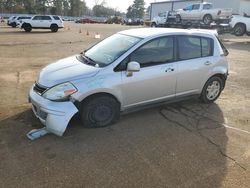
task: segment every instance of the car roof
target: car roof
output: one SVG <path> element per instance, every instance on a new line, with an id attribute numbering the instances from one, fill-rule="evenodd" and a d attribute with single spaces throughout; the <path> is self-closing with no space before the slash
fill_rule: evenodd
<path id="1" fill-rule="evenodd" d="M 119 32 L 121 34 L 133 36 L 141 38 L 158 37 L 156 36 L 167 35 L 199 35 L 211 37 L 211 36 L 218 35 L 216 30 L 197 29 L 185 29 L 167 28 L 139 28 L 137 29 L 132 29 Z"/>

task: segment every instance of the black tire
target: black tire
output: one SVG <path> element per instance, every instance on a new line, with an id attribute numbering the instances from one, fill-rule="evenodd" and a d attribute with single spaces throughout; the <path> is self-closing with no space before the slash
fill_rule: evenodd
<path id="1" fill-rule="evenodd" d="M 24 24 L 23 27 L 26 32 L 31 32 L 32 30 L 32 28 L 30 24 Z"/>
<path id="2" fill-rule="evenodd" d="M 118 102 L 112 97 L 103 95 L 104 96 L 98 96 L 92 97 L 83 102 L 82 105 L 80 113 L 81 119 L 82 122 L 84 127 L 93 128 L 98 128 L 105 127 L 112 124 L 118 120 L 120 115 L 120 106 Z"/>
<path id="3" fill-rule="evenodd" d="M 51 30 L 51 32 L 57 32 L 58 30 L 58 26 L 56 24 L 52 24 L 50 28 Z"/>
<path id="4" fill-rule="evenodd" d="M 212 23 L 213 19 L 211 15 L 209 14 L 208 14 L 204 16 L 203 19 L 203 23 L 206 25 L 210 25 Z"/>
<path id="5" fill-rule="evenodd" d="M 203 88 L 202 92 L 200 96 L 201 101 L 204 103 L 208 104 L 213 102 L 218 99 L 224 87 L 225 81 L 220 78 L 221 77 L 214 76 L 208 80 Z M 213 92 L 214 90 L 214 94 L 212 94 Z"/>
<path id="6" fill-rule="evenodd" d="M 182 19 L 180 15 L 176 15 L 176 21 L 177 23 L 181 23 Z"/>
<path id="7" fill-rule="evenodd" d="M 233 30 L 233 33 L 237 36 L 243 36 L 246 32 L 246 27 L 243 23 L 239 23 L 237 24 L 236 24 Z"/>
<path id="8" fill-rule="evenodd" d="M 16 26 L 17 26 L 15 22 L 14 22 L 10 25 L 14 28 L 16 28 Z"/>
<path id="9" fill-rule="evenodd" d="M 151 27 L 155 28 L 156 26 L 157 28 L 157 25 L 154 21 L 151 25 Z"/>

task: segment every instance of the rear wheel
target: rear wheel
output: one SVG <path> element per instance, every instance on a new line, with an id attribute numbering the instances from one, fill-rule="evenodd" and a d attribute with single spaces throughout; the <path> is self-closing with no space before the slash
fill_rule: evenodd
<path id="1" fill-rule="evenodd" d="M 243 36 L 246 32 L 246 26 L 244 24 L 240 23 L 238 24 L 236 24 L 233 30 L 234 34 L 237 36 Z"/>
<path id="2" fill-rule="evenodd" d="M 157 27 L 156 23 L 154 21 L 151 25 L 151 27 L 155 28 L 156 27 Z"/>
<path id="3" fill-rule="evenodd" d="M 14 22 L 10 25 L 14 28 L 17 26 L 15 22 Z"/>
<path id="4" fill-rule="evenodd" d="M 107 126 L 112 124 L 119 119 L 120 111 L 120 106 L 118 102 L 113 98 L 109 96 L 100 96 L 92 97 L 86 101 L 83 102 L 80 114 L 83 125 L 84 126 L 90 128 L 99 128 Z"/>
<path id="5" fill-rule="evenodd" d="M 206 83 L 202 91 L 200 98 L 204 103 L 211 103 L 215 101 L 220 95 L 222 90 L 223 90 L 224 84 L 222 79 L 216 76 L 210 78 Z"/>
<path id="6" fill-rule="evenodd" d="M 50 28 L 52 32 L 57 32 L 58 30 L 58 26 L 56 24 L 52 24 Z"/>
<path id="7" fill-rule="evenodd" d="M 24 24 L 24 26 L 23 27 L 26 32 L 31 32 L 32 30 L 32 28 L 30 24 Z"/>
<path id="8" fill-rule="evenodd" d="M 203 23 L 206 25 L 210 25 L 211 24 L 213 20 L 211 15 L 208 14 L 204 16 L 203 19 Z"/>

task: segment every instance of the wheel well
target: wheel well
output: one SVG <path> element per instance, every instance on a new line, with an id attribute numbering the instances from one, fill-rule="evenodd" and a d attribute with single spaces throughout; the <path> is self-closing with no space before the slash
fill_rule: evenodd
<path id="1" fill-rule="evenodd" d="M 29 26 L 31 27 L 31 24 L 27 23 L 23 23 L 22 27 Z"/>
<path id="2" fill-rule="evenodd" d="M 116 100 L 116 101 L 119 105 L 120 107 L 121 105 L 121 104 L 119 100 L 113 95 L 109 93 L 102 92 L 100 93 L 96 93 L 89 96 L 88 96 L 81 101 L 80 103 L 81 105 L 90 100 L 91 100 L 96 97 L 105 96 L 110 97 Z"/>
<path id="3" fill-rule="evenodd" d="M 203 21 L 205 17 L 208 16 L 209 16 L 213 19 L 212 15 L 210 14 L 205 14 L 203 17 Z"/>
<path id="4" fill-rule="evenodd" d="M 57 24 L 51 24 L 51 26 L 49 27 L 55 26 L 59 27 L 58 26 Z"/>
<path id="5" fill-rule="evenodd" d="M 223 83 L 223 90 L 225 86 L 225 82 L 227 78 L 227 75 L 225 74 L 216 74 L 212 76 L 208 79 L 208 80 L 212 78 L 213 77 L 218 77 L 222 79 Z"/>
<path id="6" fill-rule="evenodd" d="M 239 23 L 235 24 L 234 28 L 239 25 L 243 25 L 246 29 L 246 24 L 241 22 L 237 22 Z"/>

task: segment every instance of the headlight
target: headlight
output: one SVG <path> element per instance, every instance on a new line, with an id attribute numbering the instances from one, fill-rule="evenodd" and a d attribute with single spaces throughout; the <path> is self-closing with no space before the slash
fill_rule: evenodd
<path id="1" fill-rule="evenodd" d="M 77 90 L 71 83 L 67 82 L 67 83 L 60 84 L 53 87 L 45 92 L 42 96 L 46 98 L 47 99 L 55 101 L 63 101 L 68 100 L 69 96 L 76 92 L 77 92 Z"/>

